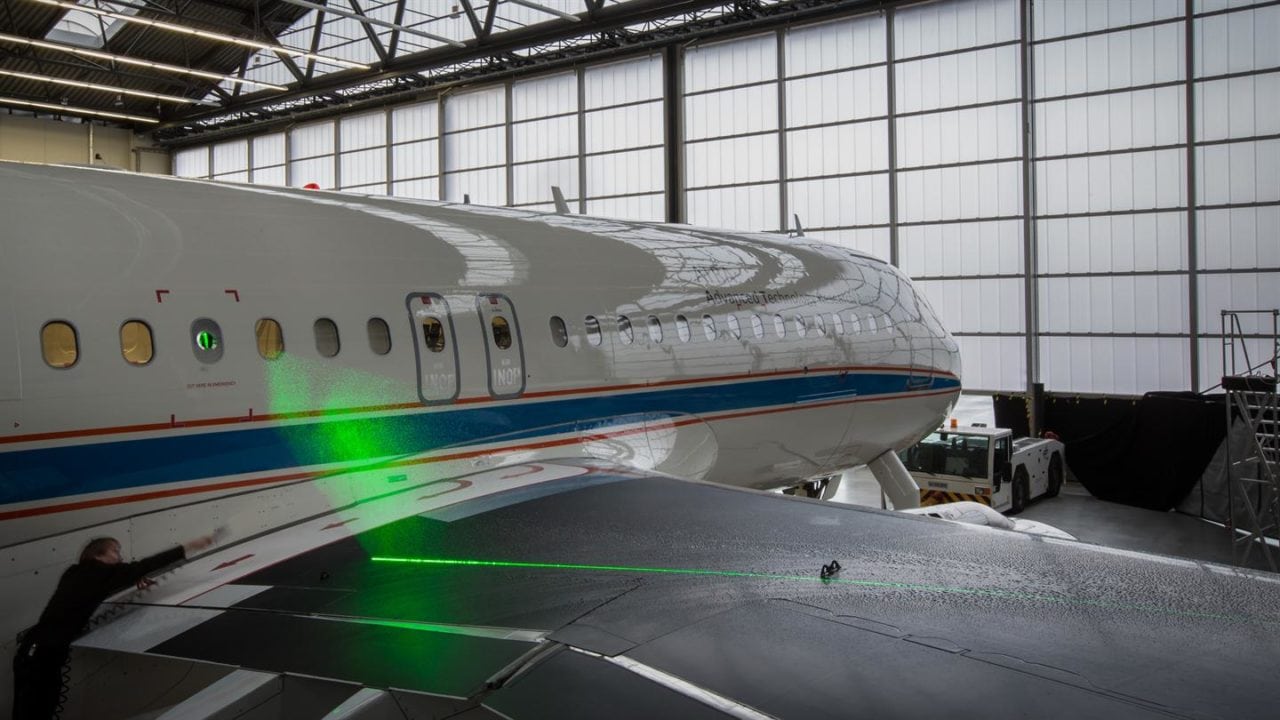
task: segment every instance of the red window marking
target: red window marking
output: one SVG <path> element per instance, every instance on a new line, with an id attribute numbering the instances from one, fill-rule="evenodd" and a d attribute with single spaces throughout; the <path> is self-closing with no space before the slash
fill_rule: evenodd
<path id="1" fill-rule="evenodd" d="M 230 567 L 250 558 L 254 557 L 254 554 L 249 554 L 229 561 L 223 562 L 212 569 L 211 572 Z"/>
<path id="2" fill-rule="evenodd" d="M 163 302 L 162 296 L 171 292 L 166 289 L 158 289 L 155 291 L 157 302 L 159 303 Z"/>
<path id="3" fill-rule="evenodd" d="M 234 296 L 235 302 L 240 302 L 240 298 L 238 290 L 232 289 L 225 289 L 224 292 L 225 294 L 229 294 Z"/>

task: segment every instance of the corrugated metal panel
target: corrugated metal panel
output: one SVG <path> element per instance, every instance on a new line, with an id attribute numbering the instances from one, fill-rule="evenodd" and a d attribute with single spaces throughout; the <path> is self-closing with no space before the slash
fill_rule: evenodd
<path id="1" fill-rule="evenodd" d="M 568 73 L 515 82 L 512 89 L 512 112 L 513 120 L 517 121 L 573 112 L 577 110 L 577 75 L 572 73 Z"/>
<path id="2" fill-rule="evenodd" d="M 688 48 L 685 53 L 684 79 L 686 92 L 696 92 L 773 79 L 777 78 L 777 37 L 771 34 Z"/>

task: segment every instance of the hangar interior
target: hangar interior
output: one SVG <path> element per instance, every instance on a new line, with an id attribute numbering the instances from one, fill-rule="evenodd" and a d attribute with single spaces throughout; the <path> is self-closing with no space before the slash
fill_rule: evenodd
<path id="1" fill-rule="evenodd" d="M 924 291 L 961 347 L 968 407 L 998 425 L 1032 435 L 1051 430 L 1067 441 L 1069 467 L 1080 484 L 1055 505 L 1103 497 L 1159 511 L 1181 510 L 1175 535 L 1204 535 L 1202 550 L 1142 541 L 1135 546 L 1230 561 L 1238 554 L 1226 531 L 1239 505 L 1227 488 L 1223 376 L 1276 373 L 1276 308 L 1280 308 L 1280 8 L 1271 0 L 1023 0 L 675 2 L 564 0 L 433 3 L 411 0 L 324 5 L 296 0 L 195 0 L 186 3 L 8 0 L 0 37 L 0 157 L 41 162 L 90 162 L 182 177 L 555 211 L 554 186 L 577 214 L 803 235 L 866 252 L 896 264 Z M 1118 535 L 1166 536 L 1163 514 L 1089 519 L 1079 534 L 1149 522 L 1151 530 Z M 1274 467 L 1274 415 L 1250 415 L 1253 398 L 1236 415 L 1255 418 Z M 1249 509 L 1275 522 L 1275 500 L 1258 495 Z M 155 23 L 203 28 L 205 36 L 169 32 Z M 213 31 L 255 41 L 239 44 L 214 38 Z M 1052 523 L 1054 502 L 1032 510 Z M 271 51 L 274 44 L 307 49 L 291 54 Z M 1185 515 L 1218 522 L 1207 531 Z"/>

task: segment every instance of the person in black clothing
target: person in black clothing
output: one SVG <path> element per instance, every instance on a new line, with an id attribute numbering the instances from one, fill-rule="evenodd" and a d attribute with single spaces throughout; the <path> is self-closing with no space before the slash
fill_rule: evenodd
<path id="1" fill-rule="evenodd" d="M 59 708 L 62 669 L 68 659 L 70 644 L 83 630 L 98 605 L 108 597 L 132 585 L 144 587 L 152 583 L 146 576 L 212 544 L 213 536 L 204 536 L 135 562 L 122 562 L 119 541 L 106 537 L 93 540 L 82 551 L 79 562 L 65 571 L 37 624 L 30 629 L 20 643 L 14 659 L 14 720 L 44 720 L 54 717 Z"/>

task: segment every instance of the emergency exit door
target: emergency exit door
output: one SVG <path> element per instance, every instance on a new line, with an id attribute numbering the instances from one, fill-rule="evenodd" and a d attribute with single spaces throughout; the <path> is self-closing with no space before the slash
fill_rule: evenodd
<path id="1" fill-rule="evenodd" d="M 508 398 L 520 395 L 525 387 L 525 372 L 520 331 L 514 308 L 507 297 L 496 293 L 477 296 L 477 313 L 480 319 L 485 343 L 489 391 L 493 398 Z"/>
<path id="2" fill-rule="evenodd" d="M 426 404 L 440 404 L 454 401 L 459 396 L 458 353 L 452 318 L 448 304 L 442 296 L 432 293 L 414 293 L 407 298 L 407 305 L 415 338 L 420 398 Z"/>

